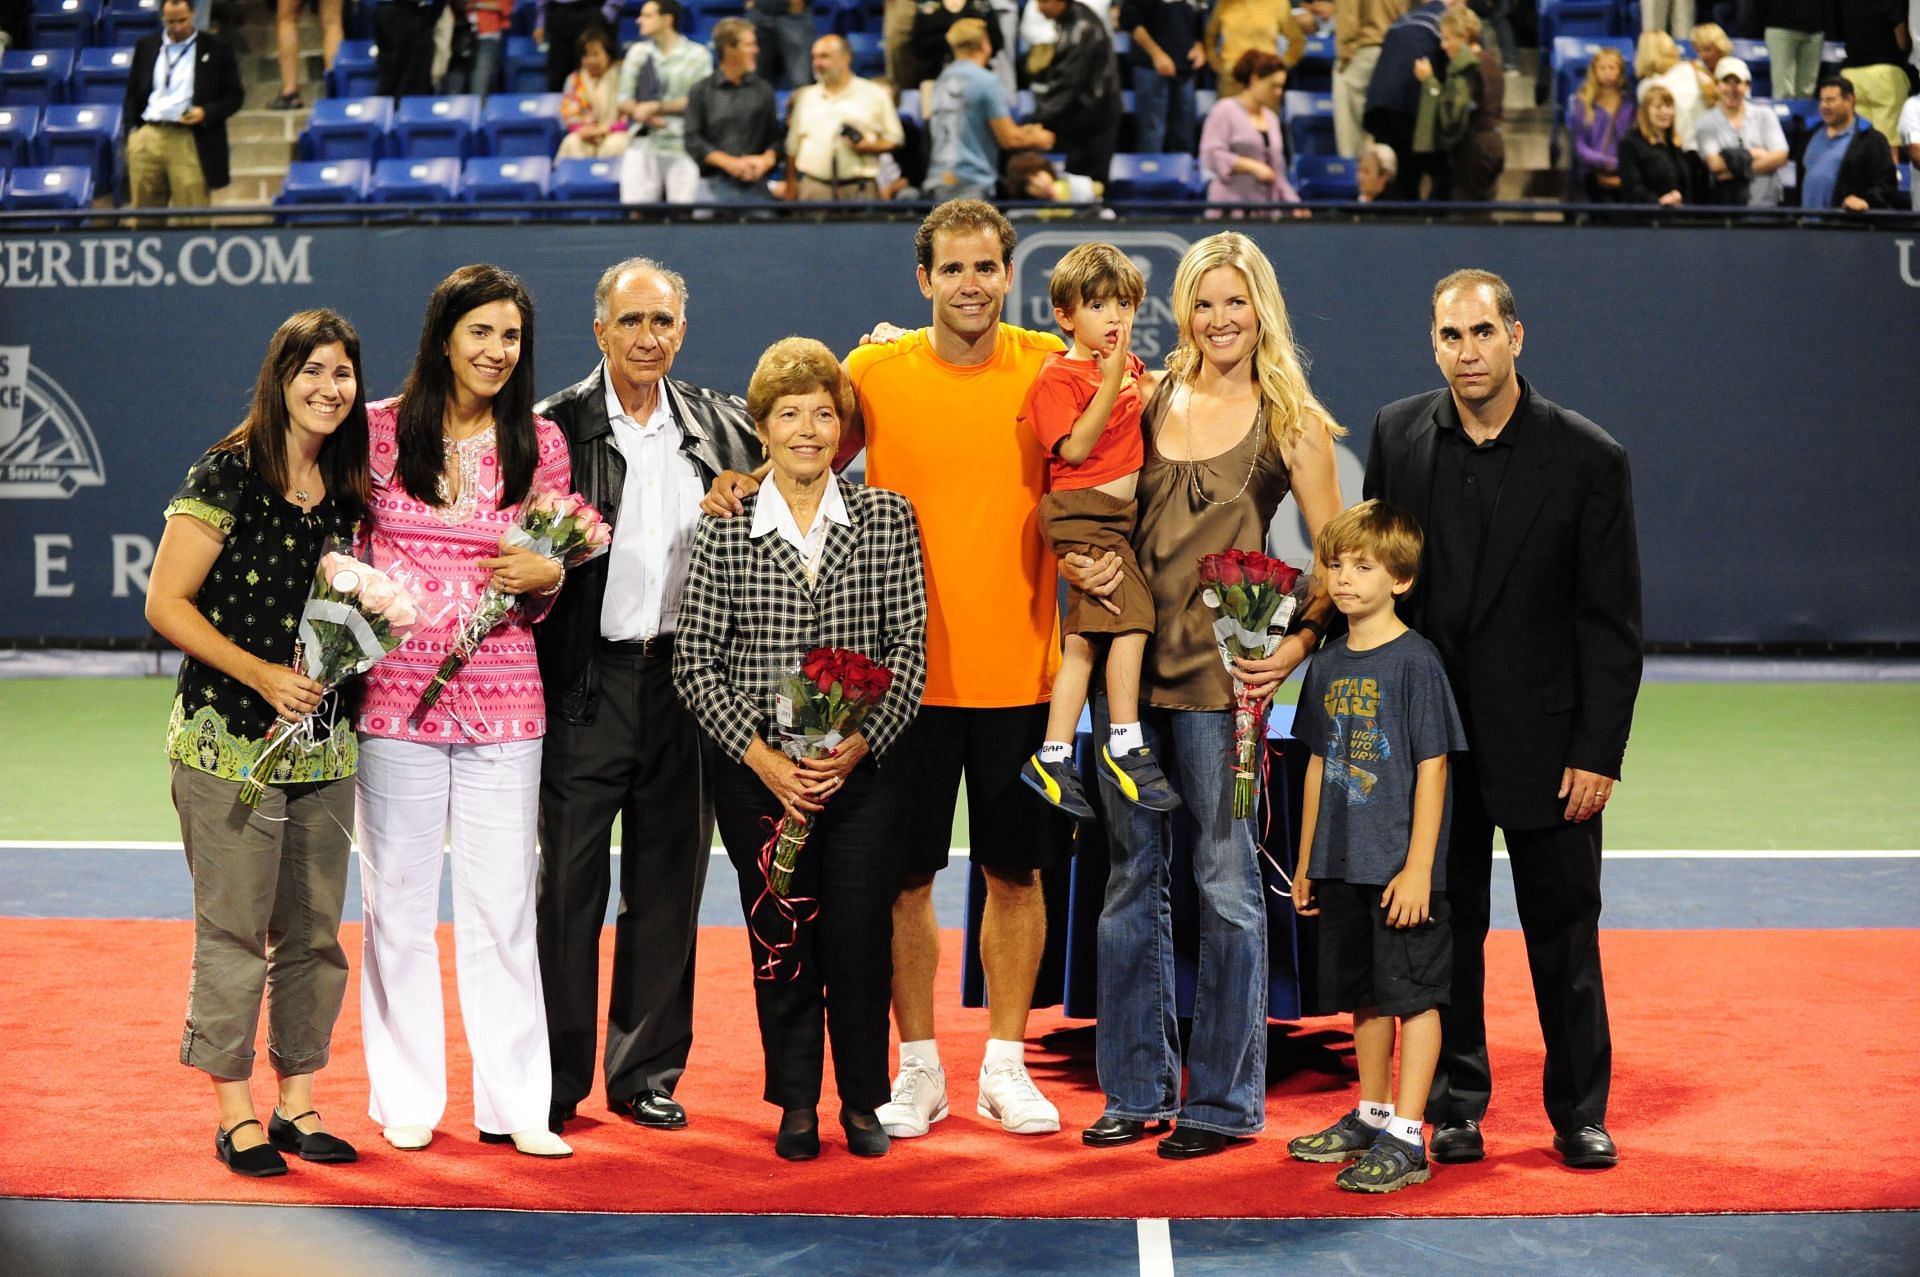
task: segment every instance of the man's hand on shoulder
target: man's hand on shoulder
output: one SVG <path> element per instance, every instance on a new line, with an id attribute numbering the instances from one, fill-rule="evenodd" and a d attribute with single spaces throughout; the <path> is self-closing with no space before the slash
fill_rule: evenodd
<path id="1" fill-rule="evenodd" d="M 872 327 L 870 331 L 862 335 L 859 341 L 859 345 L 888 344 L 893 343 L 912 335 L 915 330 L 902 328 L 885 321 L 881 321 Z"/>
<path id="2" fill-rule="evenodd" d="M 728 518 L 743 512 L 743 500 L 757 492 L 761 482 L 752 475 L 738 471 L 726 470 L 719 473 L 699 507 L 702 513 L 721 518 Z"/>

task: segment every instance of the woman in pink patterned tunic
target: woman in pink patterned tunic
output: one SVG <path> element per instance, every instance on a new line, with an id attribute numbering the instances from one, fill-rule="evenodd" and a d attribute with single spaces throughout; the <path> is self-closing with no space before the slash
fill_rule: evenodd
<path id="1" fill-rule="evenodd" d="M 446 1105 L 445 1033 L 436 927 L 443 843 L 452 852 L 456 963 L 473 1069 L 474 1117 L 482 1138 L 540 1157 L 567 1157 L 572 1150 L 546 1128 L 551 1081 L 535 936 L 536 810 L 545 711 L 530 626 L 543 615 L 565 576 L 559 564 L 501 542 L 527 497 L 570 489 L 569 457 L 560 429 L 532 413 L 534 308 L 519 279 L 491 265 L 458 269 L 437 287 L 428 304 L 419 352 L 398 398 L 368 406 L 373 478 L 369 561 L 406 583 L 420 608 L 420 625 L 364 681 L 358 802 L 365 923 L 362 970 L 362 1010 L 373 1118 L 396 1149 L 424 1149 Z M 522 596 L 426 714 L 412 718 L 421 693 L 488 585 Z"/>

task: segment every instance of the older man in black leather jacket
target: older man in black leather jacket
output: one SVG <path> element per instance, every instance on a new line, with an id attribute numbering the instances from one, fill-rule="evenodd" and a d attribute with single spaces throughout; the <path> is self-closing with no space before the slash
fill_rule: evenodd
<path id="1" fill-rule="evenodd" d="M 1064 154 L 1066 171 L 1106 182 L 1116 148 L 1123 104 L 1118 67 L 1110 33 L 1102 16 L 1075 0 L 1038 0 L 1039 11 L 1055 24 L 1059 34 L 1043 80 L 1036 85 L 1032 120 L 1053 131 Z"/>
<path id="2" fill-rule="evenodd" d="M 680 276 L 651 260 L 634 257 L 607 270 L 595 291 L 595 336 L 605 359 L 588 377 L 537 405 L 568 437 L 574 486 L 614 527 L 610 552 L 573 571 L 535 638 L 549 716 L 541 784 L 538 941 L 554 1081 L 550 1125 L 558 1133 L 592 1089 L 597 1021 L 598 947 L 610 886 L 610 837 L 616 815 L 623 821 L 620 891 L 604 1070 L 608 1107 L 642 1126 L 672 1129 L 687 1125 L 685 1110 L 672 1097 L 690 1049 L 696 924 L 712 838 L 713 815 L 699 769 L 699 729 L 675 696 L 671 679 L 673 633 L 702 496 L 720 470 L 750 470 L 760 457 L 760 445 L 741 399 L 667 376 L 686 331 L 686 288 Z"/>

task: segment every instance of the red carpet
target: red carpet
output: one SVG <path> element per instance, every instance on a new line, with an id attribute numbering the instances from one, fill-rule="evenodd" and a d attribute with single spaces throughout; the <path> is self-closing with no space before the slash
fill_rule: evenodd
<path id="1" fill-rule="evenodd" d="M 1864 1106 L 1920 1091 L 1920 1026 L 1911 974 L 1920 967 L 1920 931 L 1610 932 L 1604 940 L 1617 1045 L 1611 1126 L 1626 1155 L 1610 1173 L 1568 1173 L 1546 1149 L 1551 1134 L 1536 1100 L 1541 1055 L 1517 932 L 1492 939 L 1491 1031 L 1498 1093 L 1488 1120 L 1488 1161 L 1438 1170 L 1431 1184 L 1378 1201 L 1337 1192 L 1329 1169 L 1289 1161 L 1284 1138 L 1325 1124 L 1349 1102 L 1345 1035 L 1329 1020 L 1278 1031 L 1265 1139 L 1197 1164 L 1163 1163 L 1148 1144 L 1099 1153 L 1079 1146 L 1076 1131 L 1101 1112 L 1085 1025 L 1036 1014 L 1032 1037 L 1068 1030 L 1029 1052 L 1036 1076 L 1062 1109 L 1067 1129 L 1055 1137 L 1015 1139 L 972 1113 L 985 1012 L 958 1010 L 955 933 L 943 969 L 942 1038 L 949 1055 L 953 1115 L 926 1140 L 900 1142 L 878 1165 L 847 1156 L 826 1100 L 822 1159 L 791 1168 L 771 1155 L 772 1110 L 763 1103 L 743 931 L 712 929 L 702 939 L 697 1047 L 680 1095 L 694 1117 L 691 1130 L 660 1134 L 616 1122 L 593 1101 L 569 1132 L 577 1157 L 547 1164 L 474 1139 L 466 1059 L 456 1026 L 450 1051 L 452 1102 L 430 1150 L 410 1155 L 389 1150 L 366 1117 L 356 993 L 351 993 L 317 1097 L 333 1128 L 363 1150 L 358 1167 L 295 1165 L 288 1177 L 258 1183 L 231 1176 L 211 1156 L 214 1107 L 204 1078 L 175 1062 L 190 946 L 188 923 L 0 920 L 0 968 L 8 985 L 0 1027 L 0 1195 L 622 1211 L 1064 1216 L 1518 1215 L 1920 1208 L 1920 1182 L 1907 1175 L 1863 1176 L 1860 1116 Z M 254 1089 L 264 1114 L 272 1089 L 263 1064 Z M 450 934 L 443 928 L 449 1008 L 454 1007 Z"/>

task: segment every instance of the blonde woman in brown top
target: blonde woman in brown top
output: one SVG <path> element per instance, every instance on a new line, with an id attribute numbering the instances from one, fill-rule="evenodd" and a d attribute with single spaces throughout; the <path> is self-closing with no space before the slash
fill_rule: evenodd
<path id="1" fill-rule="evenodd" d="M 1336 426 L 1307 383 L 1272 265 L 1249 238 L 1228 231 L 1195 243 L 1180 263 L 1172 293 L 1180 340 L 1144 413 L 1145 462 L 1139 477 L 1135 554 L 1154 598 L 1158 626 L 1141 673 L 1148 743 L 1183 796 L 1184 809 L 1170 814 L 1143 811 L 1103 793 L 1113 844 L 1112 868 L 1098 932 L 1101 1025 L 1096 1051 L 1106 1111 L 1082 1138 L 1096 1148 L 1133 1143 L 1177 1117 L 1179 1126 L 1158 1147 L 1164 1158 L 1192 1158 L 1220 1152 L 1257 1134 L 1264 1125 L 1266 1016 L 1269 978 L 1264 891 L 1253 819 L 1232 819 L 1228 761 L 1233 737 L 1234 679 L 1268 697 L 1317 642 L 1317 632 L 1291 634 L 1266 661 L 1242 661 L 1230 676 L 1214 644 L 1196 567 L 1200 555 L 1225 549 L 1264 550 L 1271 520 L 1291 489 L 1312 534 L 1343 507 L 1335 467 Z M 1199 907 L 1199 963 L 1184 1097 L 1168 896 L 1171 850 L 1176 839 L 1190 847 Z M 1119 578 L 1117 560 L 1067 556 L 1061 568 L 1072 584 L 1100 596 Z M 1330 610 L 1319 597 L 1305 609 L 1315 619 Z"/>

